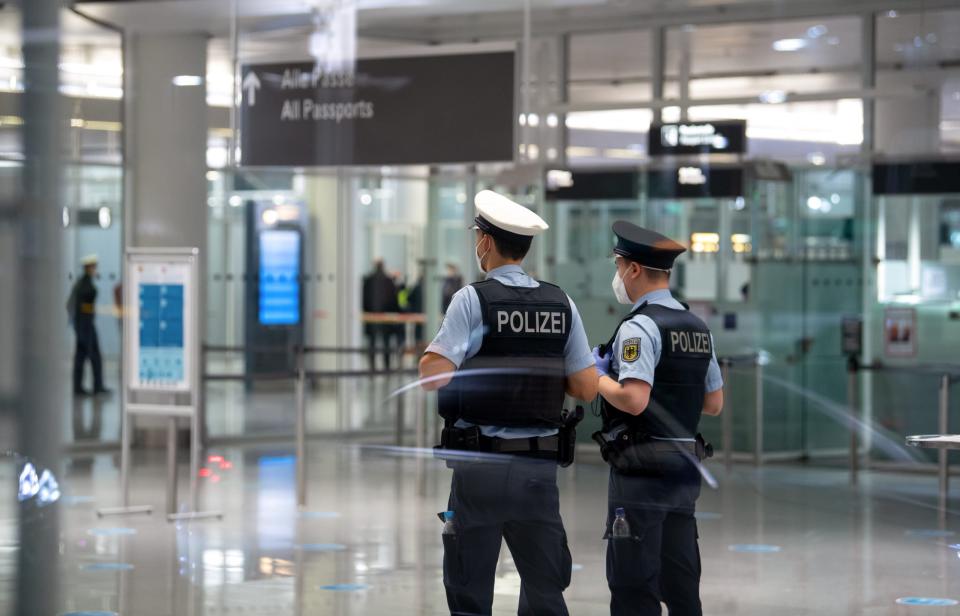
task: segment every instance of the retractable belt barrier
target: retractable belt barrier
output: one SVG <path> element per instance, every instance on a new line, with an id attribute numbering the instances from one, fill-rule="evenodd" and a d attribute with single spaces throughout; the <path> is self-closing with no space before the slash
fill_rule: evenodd
<path id="1" fill-rule="evenodd" d="M 230 373 L 203 373 L 203 381 L 293 381 L 295 386 L 296 412 L 295 444 L 296 448 L 296 489 L 298 507 L 305 507 L 307 498 L 306 433 L 306 382 L 311 379 L 340 378 L 369 378 L 381 376 L 418 376 L 417 368 L 401 368 L 393 370 L 361 369 L 329 370 L 307 370 L 305 356 L 315 354 L 370 354 L 397 353 L 402 367 L 402 358 L 409 354 L 417 354 L 423 350 L 420 346 L 374 347 L 340 347 L 295 345 L 287 347 L 251 347 L 220 345 L 204 345 L 203 353 L 240 353 L 250 351 L 293 355 L 296 366 L 293 371 L 256 374 Z M 405 395 L 396 395 L 395 443 L 402 445 L 405 421 Z M 418 434 L 421 428 L 418 416 Z"/>
<path id="2" fill-rule="evenodd" d="M 718 358 L 725 390 L 724 399 L 732 401 L 729 373 L 731 368 L 742 366 L 753 366 L 755 370 L 755 429 L 753 459 L 755 465 L 761 465 L 763 461 L 763 423 L 764 419 L 763 400 L 763 364 L 760 360 L 760 354 L 741 354 L 743 355 L 723 356 Z M 733 415 L 732 408 L 725 403 L 721 416 L 721 445 L 725 469 L 729 472 L 732 468 L 733 456 Z"/>
<path id="3" fill-rule="evenodd" d="M 892 366 L 877 362 L 861 365 L 854 356 L 848 363 L 848 372 L 853 383 L 858 372 L 895 372 L 921 375 L 938 376 L 938 434 L 906 436 L 906 445 L 937 450 L 938 464 L 938 512 L 941 523 L 945 523 L 949 488 L 949 462 L 948 455 L 950 449 L 960 449 L 960 437 L 955 439 L 949 433 L 950 388 L 953 383 L 960 381 L 960 365 L 950 364 L 921 364 L 913 366 Z M 851 481 L 855 483 L 859 454 L 856 450 L 854 441 L 851 450 Z M 849 391 L 851 411 L 855 411 L 855 388 L 851 387 Z"/>

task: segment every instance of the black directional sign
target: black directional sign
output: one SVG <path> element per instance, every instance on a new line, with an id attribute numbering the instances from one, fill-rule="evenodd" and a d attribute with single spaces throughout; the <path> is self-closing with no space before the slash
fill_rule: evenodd
<path id="1" fill-rule="evenodd" d="M 359 60 L 354 74 L 327 74 L 310 63 L 247 65 L 242 68 L 241 135 L 241 163 L 245 166 L 309 166 L 456 163 L 512 160 L 514 151 L 514 76 L 515 64 L 513 52 Z"/>

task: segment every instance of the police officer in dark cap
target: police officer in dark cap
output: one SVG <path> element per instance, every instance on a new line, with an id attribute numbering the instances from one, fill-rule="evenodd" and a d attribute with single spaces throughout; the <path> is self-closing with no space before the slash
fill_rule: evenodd
<path id="1" fill-rule="evenodd" d="M 698 590 L 701 570 L 694 511 L 700 488 L 700 461 L 712 453 L 697 431 L 701 414 L 718 415 L 723 405 L 722 380 L 710 332 L 705 324 L 672 296 L 668 285 L 674 261 L 686 248 L 664 236 L 622 220 L 612 226 L 617 237 L 613 291 L 619 303 L 633 306 L 606 344 L 594 348 L 602 407 L 603 429 L 593 435 L 610 467 L 607 526 L 607 571 L 612 615 L 661 615 L 661 602 L 666 603 L 670 616 L 699 616 L 702 612 Z"/>
<path id="2" fill-rule="evenodd" d="M 570 581 L 572 563 L 559 510 L 557 466 L 572 463 L 575 434 L 572 428 L 583 414 L 563 411 L 564 393 L 585 401 L 596 397 L 597 373 L 577 307 L 559 287 L 532 279 L 520 266 L 534 238 L 548 227 L 534 212 L 493 191 L 481 191 L 476 197 L 475 239 L 477 264 L 486 275 L 485 281 L 466 286 L 453 296 L 439 331 L 419 364 L 424 388 L 438 389 L 439 411 L 446 421 L 439 450 L 454 472 L 447 510 L 443 513 L 444 583 L 451 615 L 486 615 L 491 614 L 495 576 L 502 540 L 507 542 L 521 579 L 519 615 L 568 615 L 562 593 Z"/>

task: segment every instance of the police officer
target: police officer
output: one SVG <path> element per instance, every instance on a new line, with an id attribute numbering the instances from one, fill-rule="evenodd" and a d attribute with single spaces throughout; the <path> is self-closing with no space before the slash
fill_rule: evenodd
<path id="1" fill-rule="evenodd" d="M 75 329 L 76 339 L 73 373 L 73 390 L 75 395 L 85 395 L 90 393 L 82 387 L 84 365 L 88 359 L 92 366 L 95 395 L 110 392 L 104 385 L 102 363 L 95 321 L 95 310 L 97 291 L 93 281 L 97 269 L 98 259 L 95 253 L 84 257 L 81 261 L 84 273 L 77 281 L 71 291 L 67 304 L 68 314 Z"/>
<path id="2" fill-rule="evenodd" d="M 634 306 L 607 344 L 594 348 L 602 405 L 603 429 L 594 435 L 610 468 L 607 531 L 607 571 L 612 615 L 661 615 L 661 601 L 666 603 L 670 616 L 702 615 L 699 596 L 700 560 L 694 511 L 700 487 L 699 461 L 711 451 L 697 432 L 701 414 L 719 415 L 723 404 L 722 381 L 709 330 L 704 323 L 673 298 L 668 287 L 674 260 L 686 249 L 664 236 L 622 220 L 612 226 L 617 237 L 613 291 L 619 303 Z"/>
<path id="3" fill-rule="evenodd" d="M 518 614 L 566 615 L 567 611 L 562 592 L 569 585 L 572 563 L 559 510 L 556 462 L 572 461 L 572 437 L 563 408 L 564 393 L 585 401 L 596 397 L 597 374 L 579 313 L 570 298 L 557 286 L 532 279 L 520 266 L 535 237 L 549 227 L 536 213 L 487 189 L 476 195 L 475 241 L 476 259 L 487 279 L 462 288 L 453 297 L 439 331 L 420 361 L 420 373 L 425 389 L 438 389 L 439 411 L 446 421 L 441 444 L 453 473 L 447 513 L 452 512 L 453 534 L 444 531 L 444 581 L 450 613 L 457 615 L 491 614 L 495 571 L 502 540 L 506 540 L 522 581 Z"/>

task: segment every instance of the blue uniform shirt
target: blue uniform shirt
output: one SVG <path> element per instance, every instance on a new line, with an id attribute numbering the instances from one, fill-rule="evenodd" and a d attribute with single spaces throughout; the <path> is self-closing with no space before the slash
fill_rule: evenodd
<path id="1" fill-rule="evenodd" d="M 620 327 L 611 352 L 611 370 L 618 375 L 618 380 L 622 382 L 627 379 L 639 379 L 653 386 L 655 369 L 660 359 L 662 340 L 660 332 L 654 321 L 646 315 L 636 315 Z M 683 306 L 673 297 L 668 289 L 660 289 L 648 293 L 639 298 L 633 307 L 633 311 L 643 303 L 660 305 L 668 308 L 684 310 Z M 711 392 L 721 389 L 724 384 L 714 350 L 705 378 L 705 392 Z M 630 362 L 621 361 L 623 341 L 640 338 L 639 353 L 637 359 Z M 711 335 L 711 348 L 713 346 Z"/>
<path id="2" fill-rule="evenodd" d="M 448 358 L 458 369 L 465 360 L 479 353 L 484 334 L 480 303 L 475 289 L 469 284 L 454 294 L 438 333 L 426 350 Z M 594 365 L 594 361 L 579 313 L 574 303 L 571 299 L 571 326 L 564 353 L 566 375 L 573 374 Z M 519 265 L 506 265 L 487 272 L 486 279 L 495 279 L 506 286 L 534 288 L 539 286 L 539 282 L 528 276 Z M 557 429 L 545 428 L 514 428 L 491 426 L 480 426 L 481 431 L 485 436 L 503 438 L 526 438 L 538 436 L 549 436 L 557 433 Z M 468 427 L 472 424 L 459 420 L 456 425 L 460 427 Z"/>

